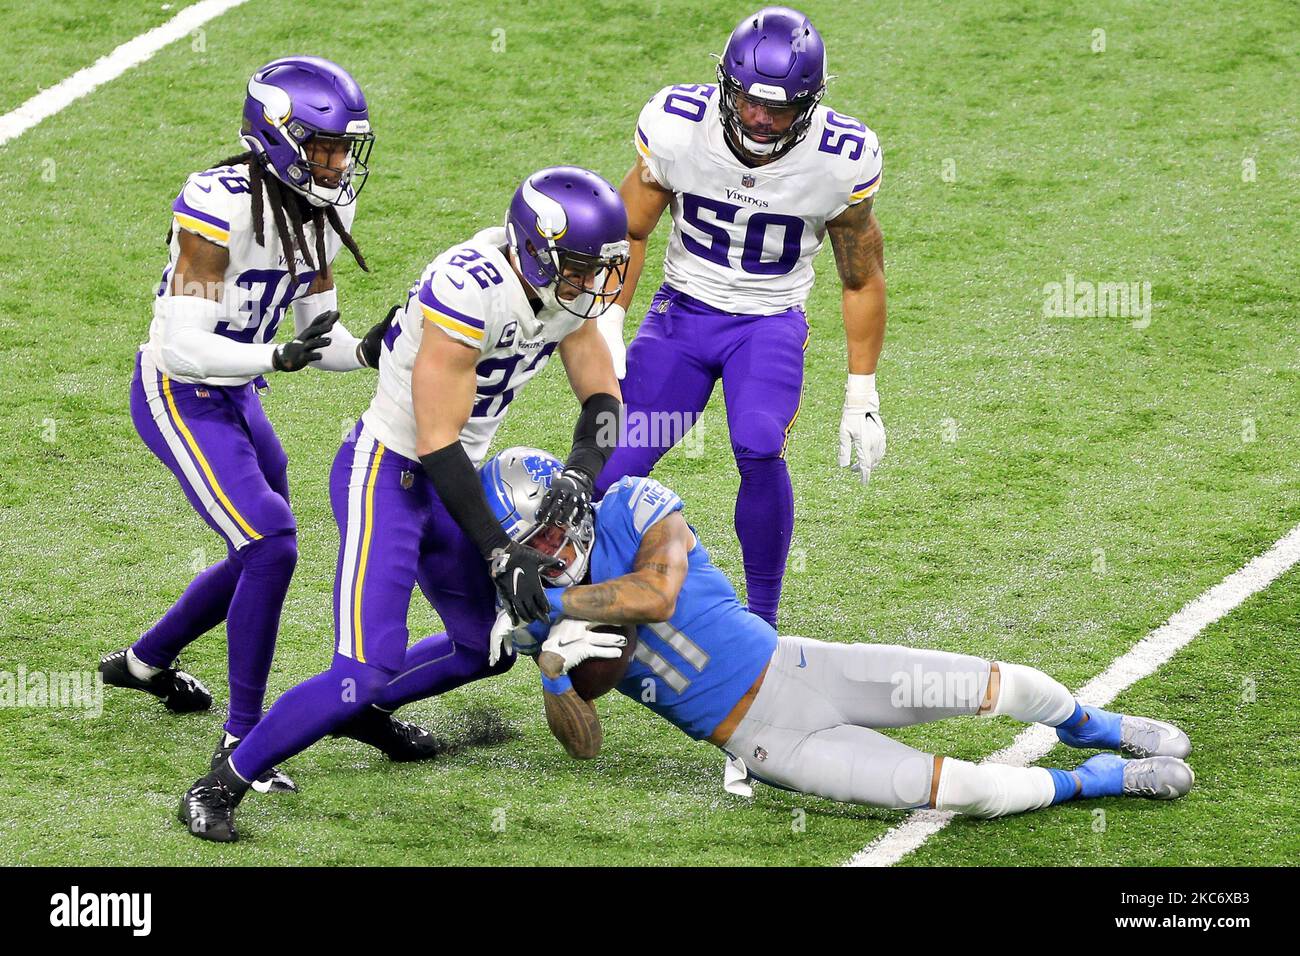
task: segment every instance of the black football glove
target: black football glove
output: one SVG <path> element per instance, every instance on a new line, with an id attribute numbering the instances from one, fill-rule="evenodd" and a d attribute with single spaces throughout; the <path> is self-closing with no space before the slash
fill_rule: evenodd
<path id="1" fill-rule="evenodd" d="M 549 620 L 550 605 L 541 576 L 542 568 L 559 566 L 562 562 L 524 545 L 512 542 L 508 547 L 495 550 L 490 560 L 490 572 L 500 596 L 516 625 Z"/>
<path id="2" fill-rule="evenodd" d="M 556 524 L 568 527 L 575 526 L 592 511 L 593 480 L 584 471 L 574 468 L 567 468 L 554 478 L 538 509 L 536 520 L 539 524 Z"/>
<path id="3" fill-rule="evenodd" d="M 338 311 L 332 310 L 317 315 L 310 325 L 289 342 L 278 347 L 272 354 L 272 365 L 275 370 L 289 372 L 301 370 L 320 357 L 320 352 L 330 344 L 331 340 L 327 334 L 341 315 Z"/>
<path id="4" fill-rule="evenodd" d="M 395 305 L 390 310 L 386 318 L 373 326 L 364 336 L 358 346 L 358 356 L 366 367 L 377 368 L 380 358 L 383 341 L 397 315 L 404 309 L 404 305 Z"/>

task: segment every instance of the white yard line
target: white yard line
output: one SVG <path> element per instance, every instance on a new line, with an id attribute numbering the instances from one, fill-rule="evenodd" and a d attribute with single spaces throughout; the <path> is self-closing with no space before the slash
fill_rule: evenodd
<path id="1" fill-rule="evenodd" d="M 1265 588 L 1300 560 L 1300 525 L 1296 526 L 1266 551 L 1186 605 L 1078 691 L 1077 696 L 1083 703 L 1104 706 L 1139 680 L 1150 676 L 1202 631 Z M 928 810 L 916 812 L 877 838 L 843 864 L 849 866 L 890 866 L 920 847 L 945 827 L 956 814 L 947 811 Z M 985 762 L 1024 767 L 1045 756 L 1058 741 L 1054 729 L 1035 724 L 1022 731 L 1008 747 L 988 757 Z"/>
<path id="2" fill-rule="evenodd" d="M 100 86 L 150 58 L 165 46 L 189 34 L 217 16 L 248 1 L 246 0 L 203 0 L 182 10 L 169 21 L 126 42 L 91 65 L 32 97 L 20 106 L 0 118 L 0 146 L 4 145 Z"/>

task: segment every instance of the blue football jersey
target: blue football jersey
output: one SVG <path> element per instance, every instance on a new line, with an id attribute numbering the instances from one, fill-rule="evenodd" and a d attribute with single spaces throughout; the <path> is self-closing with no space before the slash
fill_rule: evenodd
<path id="1" fill-rule="evenodd" d="M 665 623 L 638 626 L 636 655 L 617 689 L 626 696 L 645 705 L 695 739 L 705 738 L 718 726 L 755 681 L 777 648 L 776 630 L 741 605 L 729 580 L 713 565 L 706 549 L 698 541 L 688 555 L 689 569 L 672 617 Z M 629 477 L 612 486 L 595 509 L 595 542 L 591 559 L 591 581 L 597 583 L 631 573 L 642 538 L 651 526 L 684 506 L 677 495 L 654 479 Z"/>

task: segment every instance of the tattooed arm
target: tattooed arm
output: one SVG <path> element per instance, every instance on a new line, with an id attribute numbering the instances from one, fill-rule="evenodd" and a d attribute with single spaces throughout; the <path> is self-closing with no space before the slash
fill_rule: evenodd
<path id="1" fill-rule="evenodd" d="M 638 624 L 664 622 L 672 616 L 688 569 L 688 555 L 695 542 L 694 535 L 680 512 L 674 512 L 651 526 L 642 538 L 631 573 L 601 583 L 568 588 L 563 594 L 562 605 L 564 613 L 570 617 L 610 624 Z"/>
<path id="2" fill-rule="evenodd" d="M 563 687 L 561 693 L 555 693 L 553 689 L 562 689 L 553 683 L 549 687 L 544 681 L 543 694 L 546 719 L 551 732 L 573 759 L 591 759 L 599 754 L 603 741 L 603 732 L 600 720 L 593 703 L 583 700 L 571 686 Z M 562 661 L 556 654 L 545 650 L 537 659 L 544 676 L 558 675 Z"/>
<path id="3" fill-rule="evenodd" d="M 842 310 L 848 350 L 848 370 L 850 374 L 874 374 L 883 343 L 886 322 L 885 283 L 882 232 L 873 211 L 873 200 L 869 198 L 847 209 L 827 225 L 842 286 Z"/>

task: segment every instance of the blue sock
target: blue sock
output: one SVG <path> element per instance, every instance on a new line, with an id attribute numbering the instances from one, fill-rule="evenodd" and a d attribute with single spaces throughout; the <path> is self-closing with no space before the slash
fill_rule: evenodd
<path id="1" fill-rule="evenodd" d="M 1086 715 L 1082 706 L 1076 700 L 1074 709 L 1072 713 L 1067 719 L 1057 726 L 1068 728 L 1072 728 L 1082 720 Z"/>
<path id="2" fill-rule="evenodd" d="M 1081 784 L 1080 798 L 1088 798 L 1123 795 L 1123 775 L 1125 759 L 1113 754 L 1097 754 L 1087 760 L 1074 770 Z"/>
<path id="3" fill-rule="evenodd" d="M 1052 777 L 1055 788 L 1055 794 L 1052 801 L 1053 805 L 1069 801 L 1075 797 L 1077 788 L 1077 779 L 1072 772 L 1053 768 L 1047 768 Z"/>
<path id="4" fill-rule="evenodd" d="M 1079 707 L 1076 703 L 1076 712 L 1081 711 L 1088 716 L 1088 720 L 1080 725 L 1075 717 L 1056 728 L 1058 738 L 1067 745 L 1080 748 L 1118 749 L 1120 745 L 1120 727 L 1122 715 L 1091 706 Z"/>

